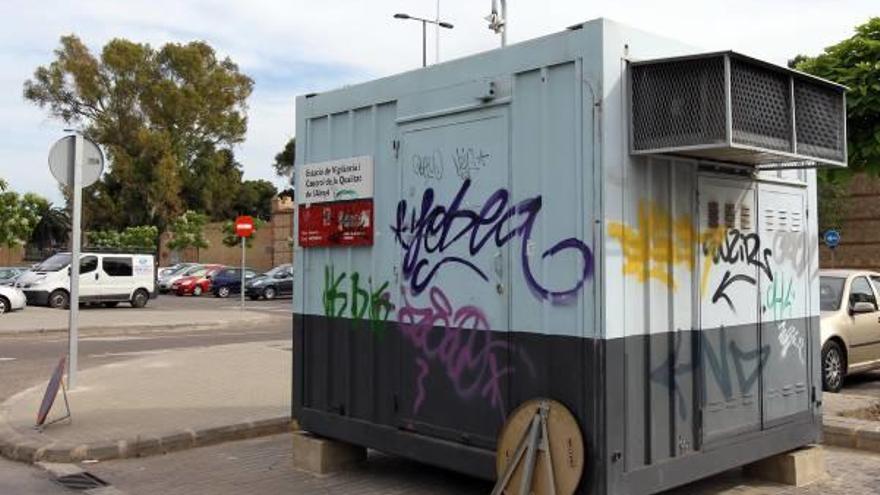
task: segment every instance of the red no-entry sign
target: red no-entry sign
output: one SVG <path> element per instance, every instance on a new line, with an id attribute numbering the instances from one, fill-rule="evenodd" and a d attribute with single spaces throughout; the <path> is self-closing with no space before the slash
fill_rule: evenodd
<path id="1" fill-rule="evenodd" d="M 252 216 L 243 215 L 236 218 L 235 223 L 235 232 L 237 236 L 245 238 L 249 237 L 253 234 L 254 230 L 254 222 Z"/>

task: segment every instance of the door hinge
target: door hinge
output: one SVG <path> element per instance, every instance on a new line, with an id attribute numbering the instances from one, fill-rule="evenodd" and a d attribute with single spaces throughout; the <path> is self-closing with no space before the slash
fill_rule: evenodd
<path id="1" fill-rule="evenodd" d="M 396 139 L 392 141 L 392 147 L 394 154 L 394 158 L 397 159 L 399 158 L 400 145 L 400 141 Z"/>

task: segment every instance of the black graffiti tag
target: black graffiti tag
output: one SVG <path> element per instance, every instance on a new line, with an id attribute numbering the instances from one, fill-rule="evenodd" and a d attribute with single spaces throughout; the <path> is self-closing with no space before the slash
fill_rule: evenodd
<path id="1" fill-rule="evenodd" d="M 746 283 L 754 286 L 758 283 L 754 276 L 741 273 L 736 274 L 732 272 L 739 264 L 748 267 L 756 267 L 763 272 L 769 280 L 773 282 L 773 274 L 770 263 L 773 251 L 769 248 L 762 249 L 761 240 L 757 233 L 744 234 L 737 229 L 728 229 L 721 240 L 711 239 L 703 243 L 703 255 L 711 255 L 713 264 L 717 265 L 724 263 L 732 266 L 726 272 L 713 294 L 712 299 L 713 304 L 723 299 L 727 303 L 731 310 L 735 312 L 735 307 L 726 290 L 737 282 Z"/>

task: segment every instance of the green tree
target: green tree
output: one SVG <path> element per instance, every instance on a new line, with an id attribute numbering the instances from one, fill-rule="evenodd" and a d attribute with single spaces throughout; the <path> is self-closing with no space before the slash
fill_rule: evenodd
<path id="1" fill-rule="evenodd" d="M 880 174 L 880 17 L 875 17 L 855 29 L 855 35 L 825 49 L 823 53 L 814 57 L 800 55 L 789 63 L 797 69 L 841 84 L 850 88 L 847 94 L 847 130 L 849 167 L 855 171 L 869 171 L 876 175 Z"/>
<path id="2" fill-rule="evenodd" d="M 218 149 L 228 149 L 243 141 L 247 129 L 246 103 L 254 83 L 228 58 L 219 58 L 211 47 L 204 42 L 168 43 L 158 49 L 120 38 L 109 41 L 98 55 L 93 54 L 77 36 L 62 36 L 53 61 L 36 69 L 32 78 L 24 83 L 24 97 L 104 146 L 112 165 L 104 178 L 84 194 L 84 206 L 88 227 L 113 227 L 117 229 L 133 225 L 157 225 L 163 231 L 170 221 L 191 206 L 183 194 L 187 180 L 205 174 L 204 170 L 191 173 L 200 156 L 210 156 Z"/>
<path id="3" fill-rule="evenodd" d="M 47 200 L 33 193 L 28 193 L 21 195 L 13 191 L 7 191 L 8 184 L 0 178 L 0 246 L 14 247 L 25 245 L 40 219 L 40 213 L 49 205 Z"/>
<path id="4" fill-rule="evenodd" d="M 154 226 L 139 226 L 135 227 L 129 227 L 120 232 L 114 231 L 97 231 L 88 233 L 89 246 L 93 247 L 98 247 L 118 249 L 135 249 L 155 251 L 157 249 L 158 235 L 158 229 Z"/>
<path id="5" fill-rule="evenodd" d="M 199 248 L 204 248 L 208 247 L 208 243 L 204 236 L 204 229 L 208 222 L 208 217 L 204 214 L 193 211 L 187 211 L 172 221 L 169 229 L 173 237 L 168 243 L 168 247 L 173 250 L 182 250 L 190 247 Z"/>
<path id="6" fill-rule="evenodd" d="M 278 192 L 275 186 L 270 182 L 266 180 L 247 180 L 242 183 L 235 205 L 236 212 L 239 214 L 251 215 L 262 220 L 270 220 L 272 213 L 272 201 L 277 196 Z"/>
<path id="7" fill-rule="evenodd" d="M 285 145 L 282 151 L 275 155 L 275 159 L 273 166 L 277 175 L 289 178 L 291 183 L 294 181 L 292 177 L 295 170 L 295 137 L 292 137 Z"/>
<path id="8" fill-rule="evenodd" d="M 799 55 L 789 62 L 790 67 L 848 86 L 847 104 L 848 170 L 820 170 L 817 175 L 819 204 L 818 221 L 821 230 L 842 229 L 842 220 L 846 213 L 848 190 L 853 173 L 863 171 L 880 176 L 880 17 L 875 17 L 856 28 L 853 36 L 825 49 L 823 53 L 814 57 Z"/>
<path id="9" fill-rule="evenodd" d="M 224 222 L 222 229 L 224 236 L 221 243 L 228 247 L 233 247 L 240 246 L 241 238 L 235 234 L 234 221 L 232 220 Z M 254 218 L 254 233 L 245 241 L 246 247 L 250 248 L 253 244 L 253 240 L 258 230 L 267 224 L 267 222 L 259 218 Z"/>
<path id="10" fill-rule="evenodd" d="M 71 227 L 71 221 L 67 210 L 63 208 L 54 206 L 47 202 L 39 213 L 40 219 L 33 231 L 30 238 L 30 243 L 41 249 L 51 248 L 57 248 L 66 245 L 68 240 Z"/>

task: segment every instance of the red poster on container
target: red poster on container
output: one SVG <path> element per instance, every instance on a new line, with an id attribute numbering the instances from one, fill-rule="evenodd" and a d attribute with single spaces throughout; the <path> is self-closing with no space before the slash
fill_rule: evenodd
<path id="1" fill-rule="evenodd" d="M 373 242 L 373 199 L 363 199 L 359 200 L 303 205 L 298 208 L 299 231 L 298 240 L 301 247 L 339 246 L 371 246 Z"/>

